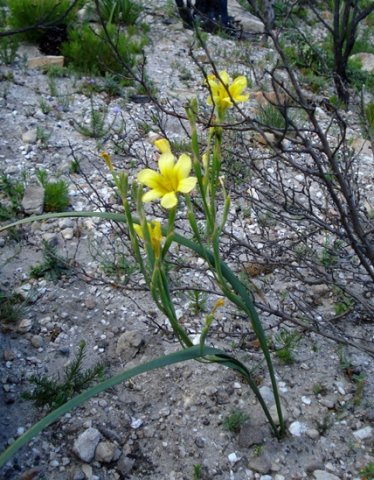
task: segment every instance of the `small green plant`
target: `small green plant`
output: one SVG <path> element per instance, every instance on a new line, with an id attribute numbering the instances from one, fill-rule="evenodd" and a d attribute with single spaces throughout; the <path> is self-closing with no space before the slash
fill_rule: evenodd
<path id="1" fill-rule="evenodd" d="M 117 75 L 106 74 L 104 78 L 103 79 L 102 86 L 102 90 L 106 92 L 110 97 L 120 97 L 124 95 L 124 88 L 127 84 L 129 82 L 127 82 L 122 79 Z"/>
<path id="2" fill-rule="evenodd" d="M 50 104 L 46 101 L 43 99 L 41 99 L 39 103 L 39 106 L 41 110 L 44 115 L 48 115 L 52 110 L 52 108 Z"/>
<path id="3" fill-rule="evenodd" d="M 14 324 L 21 320 L 24 315 L 26 311 L 26 303 L 19 294 L 13 293 L 7 293 L 1 290 L 0 291 L 0 324 Z"/>
<path id="4" fill-rule="evenodd" d="M 342 315 L 350 311 L 354 305 L 354 300 L 343 292 L 342 290 L 338 289 L 334 289 L 334 290 L 336 294 L 335 313 L 336 316 Z"/>
<path id="5" fill-rule="evenodd" d="M 270 128 L 275 129 L 284 130 L 286 123 L 284 116 L 281 112 L 279 107 L 270 103 L 268 103 L 263 106 L 259 107 L 256 117 L 257 122 L 264 128 Z"/>
<path id="6" fill-rule="evenodd" d="M 48 143 L 49 138 L 51 137 L 51 133 L 47 131 L 42 127 L 39 125 L 37 125 L 36 130 L 36 137 L 39 142 L 43 145 L 46 146 Z"/>
<path id="7" fill-rule="evenodd" d="M 101 110 L 95 107 L 93 103 L 93 99 L 91 95 L 91 105 L 89 115 L 89 120 L 87 125 L 85 122 L 78 122 L 76 119 L 74 122 L 74 128 L 81 134 L 87 137 L 99 139 L 108 134 L 114 124 L 106 125 L 107 112 L 107 108 L 105 107 Z"/>
<path id="8" fill-rule="evenodd" d="M 187 293 L 187 295 L 190 301 L 188 306 L 194 315 L 198 315 L 199 313 L 204 311 L 206 310 L 207 294 L 206 292 L 203 292 L 199 290 L 192 290 Z"/>
<path id="9" fill-rule="evenodd" d="M 369 136 L 374 139 L 374 101 L 368 103 L 364 109 L 365 115 L 365 119 L 368 132 Z"/>
<path id="10" fill-rule="evenodd" d="M 117 276 L 122 278 L 127 283 L 131 274 L 135 272 L 138 268 L 133 263 L 129 262 L 128 258 L 125 254 L 121 253 L 113 256 L 115 257 L 111 259 L 107 257 L 103 260 L 101 265 L 103 270 L 106 275 L 111 276 Z"/>
<path id="11" fill-rule="evenodd" d="M 83 370 L 83 363 L 86 352 L 86 343 L 81 340 L 75 359 L 66 368 L 62 380 L 46 376 L 32 376 L 30 380 L 35 387 L 32 392 L 23 392 L 22 398 L 33 401 L 36 406 L 41 407 L 47 406 L 49 410 L 57 408 L 64 404 L 70 399 L 96 382 L 103 379 L 105 368 L 104 364 L 98 364 L 91 368 Z"/>
<path id="12" fill-rule="evenodd" d="M 134 25 L 143 9 L 143 7 L 137 3 L 132 0 L 100 0 L 98 5 L 100 14 L 103 19 L 110 24 L 113 23 L 118 23 L 126 25 Z"/>
<path id="13" fill-rule="evenodd" d="M 48 173 L 42 169 L 37 172 L 37 178 L 39 182 L 44 188 L 44 212 L 61 212 L 66 210 L 70 202 L 69 197 L 69 192 L 67 183 L 63 180 L 60 180 L 52 182 L 48 181 Z"/>
<path id="14" fill-rule="evenodd" d="M 328 241 L 326 240 L 322 249 L 319 256 L 319 259 L 321 263 L 326 269 L 331 267 L 336 264 L 337 260 L 336 252 L 334 248 L 330 245 Z"/>
<path id="15" fill-rule="evenodd" d="M 234 410 L 226 417 L 225 418 L 223 422 L 223 426 L 225 430 L 235 433 L 239 432 L 242 425 L 245 421 L 249 419 L 249 415 L 242 411 L 243 410 L 236 409 L 238 410 Z"/>
<path id="16" fill-rule="evenodd" d="M 130 36 L 123 33 L 118 34 L 117 30 L 114 25 L 107 25 L 107 31 L 112 41 L 116 46 L 117 54 L 110 45 L 103 30 L 98 33 L 94 32 L 88 24 L 81 27 L 70 31 L 69 36 L 69 41 L 63 44 L 63 54 L 73 67 L 78 71 L 87 74 L 94 74 L 105 75 L 105 73 L 123 73 L 124 65 L 131 68 L 135 65 L 136 55 L 140 53 L 147 41 L 144 36 L 139 40 L 133 40 Z"/>
<path id="17" fill-rule="evenodd" d="M 327 389 L 326 386 L 320 383 L 315 383 L 312 388 L 312 391 L 314 395 L 324 395 L 327 393 Z"/>
<path id="18" fill-rule="evenodd" d="M 80 163 L 78 159 L 73 159 L 70 164 L 69 171 L 71 174 L 78 174 L 81 172 L 81 168 Z"/>
<path id="19" fill-rule="evenodd" d="M 352 375 L 352 379 L 354 382 L 356 387 L 355 389 L 353 401 L 354 406 L 357 407 L 361 405 L 362 395 L 363 397 L 364 390 L 366 383 L 366 376 L 362 373 L 358 375 Z"/>
<path id="20" fill-rule="evenodd" d="M 373 74 L 362 69 L 362 65 L 361 61 L 357 58 L 350 58 L 348 62 L 347 72 L 350 83 L 357 91 L 361 91 L 363 86 L 365 86 L 366 90 L 370 93 L 374 92 L 374 78 Z"/>
<path id="21" fill-rule="evenodd" d="M 13 218 L 21 209 L 21 204 L 24 194 L 25 184 L 23 181 L 13 180 L 7 175 L 3 173 L 0 173 L 0 192 L 4 195 L 7 201 L 4 205 L 1 201 L 0 204 L 0 220 L 7 220 Z"/>
<path id="22" fill-rule="evenodd" d="M 44 190 L 45 195 L 44 200 L 44 212 L 61 212 L 66 210 L 70 202 L 69 197 L 69 193 L 67 183 L 63 180 L 59 180 L 54 182 L 49 182 L 45 185 Z"/>
<path id="23" fill-rule="evenodd" d="M 201 480 L 202 476 L 202 469 L 201 464 L 195 464 L 193 467 L 193 480 Z"/>
<path id="24" fill-rule="evenodd" d="M 137 126 L 139 133 L 141 133 L 143 135 L 147 135 L 152 129 L 151 125 L 145 121 L 142 121 L 138 122 Z"/>
<path id="25" fill-rule="evenodd" d="M 68 261 L 66 258 L 64 258 L 57 253 L 57 247 L 53 243 L 43 240 L 42 247 L 43 245 L 43 261 L 40 263 L 30 268 L 30 276 L 33 278 L 39 278 L 43 277 L 54 282 L 61 278 L 62 275 L 68 274 L 70 269 Z"/>
<path id="26" fill-rule="evenodd" d="M 47 81 L 50 94 L 53 97 L 57 97 L 59 94 L 58 88 L 55 76 L 49 75 L 48 76 L 48 81 Z"/>
<path id="27" fill-rule="evenodd" d="M 17 56 L 17 51 L 19 44 L 18 38 L 15 36 L 6 36 L 0 38 L 0 63 L 7 65 L 11 65 L 16 60 Z"/>
<path id="28" fill-rule="evenodd" d="M 258 457 L 262 455 L 264 449 L 264 445 L 262 444 L 258 444 L 253 446 L 252 450 L 255 456 Z"/>
<path id="29" fill-rule="evenodd" d="M 282 363 L 287 364 L 292 364 L 294 361 L 294 350 L 297 344 L 300 340 L 301 336 L 298 332 L 294 331 L 290 331 L 283 329 L 275 336 L 275 341 L 278 347 L 275 351 L 276 356 L 280 359 Z"/>
<path id="30" fill-rule="evenodd" d="M 374 462 L 369 462 L 366 466 L 362 468 L 359 472 L 361 479 L 362 480 L 373 480 L 374 478 Z"/>

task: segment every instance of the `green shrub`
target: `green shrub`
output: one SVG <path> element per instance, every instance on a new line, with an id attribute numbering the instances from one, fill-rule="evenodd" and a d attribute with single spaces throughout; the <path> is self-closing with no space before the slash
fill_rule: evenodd
<path id="1" fill-rule="evenodd" d="M 65 275 L 69 273 L 69 267 L 68 260 L 60 256 L 57 252 L 56 246 L 51 243 L 47 241 L 43 241 L 43 261 L 37 264 L 30 268 L 30 277 L 35 278 L 45 278 L 48 280 L 55 282 L 60 279 L 62 275 Z"/>
<path id="2" fill-rule="evenodd" d="M 366 121 L 370 136 L 373 136 L 374 138 L 374 102 L 370 102 L 365 108 L 365 113 Z"/>
<path id="3" fill-rule="evenodd" d="M 30 382 L 35 385 L 33 392 L 26 392 L 22 394 L 22 398 L 33 401 L 36 406 L 42 407 L 47 406 L 50 410 L 58 408 L 70 399 L 93 384 L 103 379 L 105 368 L 104 364 L 97 364 L 92 368 L 82 370 L 85 355 L 86 343 L 81 340 L 75 359 L 65 369 L 62 381 L 59 381 L 51 377 L 45 375 L 41 376 L 31 376 Z"/>
<path id="4" fill-rule="evenodd" d="M 231 432 L 238 433 L 240 430 L 240 428 L 245 421 L 249 419 L 249 415 L 242 411 L 242 410 L 236 409 L 238 410 L 234 410 L 224 419 L 223 423 L 224 429 Z"/>
<path id="5" fill-rule="evenodd" d="M 133 25 L 137 20 L 143 8 L 138 4 L 131 0 L 99 0 L 99 11 L 102 19 L 110 23 L 121 23 L 127 25 Z"/>
<path id="6" fill-rule="evenodd" d="M 132 40 L 130 36 L 123 33 L 118 33 L 116 29 L 112 24 L 107 27 L 108 33 L 112 41 L 116 46 L 121 62 L 113 50 L 107 39 L 103 30 L 98 33 L 94 32 L 89 25 L 83 25 L 80 29 L 70 30 L 69 35 L 69 41 L 63 44 L 62 52 L 68 62 L 73 65 L 76 70 L 86 74 L 96 74 L 103 75 L 107 72 L 111 73 L 115 72 L 119 72 L 123 73 L 123 65 L 133 67 L 135 63 L 135 55 L 140 53 L 145 43 L 145 39 L 138 41 Z"/>
<path id="7" fill-rule="evenodd" d="M 271 128 L 283 130 L 286 126 L 286 121 L 279 107 L 270 103 L 267 103 L 263 106 L 259 107 L 258 112 L 256 115 L 256 120 L 265 128 Z"/>
<path id="8" fill-rule="evenodd" d="M 45 185 L 44 212 L 58 212 L 65 211 L 69 204 L 69 199 L 68 186 L 64 180 L 60 180 L 55 182 L 50 182 Z"/>
<path id="9" fill-rule="evenodd" d="M 48 173 L 44 170 L 39 170 L 36 175 L 39 183 L 43 186 L 44 190 L 44 212 L 58 212 L 65 211 L 69 204 L 69 196 L 68 187 L 67 183 L 63 180 L 52 182 L 48 182 Z"/>
<path id="10" fill-rule="evenodd" d="M 13 324 L 21 320 L 26 311 L 26 302 L 22 299 L 20 295 L 15 293 L 8 293 L 0 290 L 0 323 L 3 327 L 4 324 Z"/>
<path id="11" fill-rule="evenodd" d="M 81 7 L 82 2 L 78 2 L 65 18 L 61 19 L 72 3 L 72 0 L 9 0 L 8 4 L 10 12 L 9 24 L 15 28 L 22 28 L 38 24 L 52 23 L 54 22 L 65 25 L 69 25 L 74 18 L 78 9 Z M 25 33 L 24 35 L 28 40 L 36 42 L 40 39 L 44 31 L 40 29 L 36 29 Z"/>

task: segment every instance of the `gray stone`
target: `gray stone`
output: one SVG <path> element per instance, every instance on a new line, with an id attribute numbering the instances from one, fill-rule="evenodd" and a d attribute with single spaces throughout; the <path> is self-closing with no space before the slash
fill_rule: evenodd
<path id="1" fill-rule="evenodd" d="M 74 443 L 73 451 L 81 460 L 88 463 L 92 461 L 94 457 L 96 448 L 100 440 L 101 436 L 100 432 L 94 428 L 89 428 L 79 435 L 79 436 Z"/>
<path id="2" fill-rule="evenodd" d="M 124 454 L 122 454 L 116 466 L 116 469 L 124 476 L 129 474 L 133 468 L 135 464 L 135 459 L 131 458 Z"/>
<path id="3" fill-rule="evenodd" d="M 116 445 L 110 442 L 100 442 L 97 446 L 95 456 L 95 460 L 101 463 L 110 463 L 113 461 L 117 460 L 120 456 L 120 451 Z"/>
<path id="4" fill-rule="evenodd" d="M 265 401 L 268 405 L 271 405 L 275 403 L 275 401 L 272 389 L 269 387 L 265 385 L 266 386 L 263 386 L 259 389 L 262 396 Z"/>
<path id="5" fill-rule="evenodd" d="M 34 214 L 40 214 L 43 212 L 44 200 L 44 188 L 39 185 L 30 185 L 25 188 L 24 195 L 22 201 L 22 207 L 24 212 L 29 215 Z"/>
<path id="6" fill-rule="evenodd" d="M 120 335 L 117 344 L 116 352 L 118 356 L 124 356 L 126 360 L 130 360 L 145 343 L 145 339 L 142 333 L 138 331 L 134 330 L 135 331 L 128 331 Z"/>
<path id="7" fill-rule="evenodd" d="M 358 440 L 364 440 L 370 438 L 373 434 L 373 428 L 369 426 L 367 426 L 363 428 L 355 431 L 353 433 L 354 437 Z"/>
<path id="8" fill-rule="evenodd" d="M 228 0 L 228 10 L 233 17 L 239 19 L 245 33 L 264 33 L 264 24 L 256 17 L 251 14 L 245 10 L 243 8 L 236 0 Z"/>
<path id="9" fill-rule="evenodd" d="M 28 319 L 23 319 L 18 326 L 18 331 L 22 333 L 25 333 L 31 330 L 32 324 L 32 320 Z"/>
<path id="10" fill-rule="evenodd" d="M 292 436 L 296 436 L 298 437 L 306 433 L 307 429 L 306 425 L 304 423 L 297 421 L 294 422 L 293 421 L 289 427 L 289 432 L 290 432 Z"/>
<path id="11" fill-rule="evenodd" d="M 10 349 L 5 349 L 3 352 L 3 357 L 5 361 L 11 361 L 15 359 L 15 353 Z"/>
<path id="12" fill-rule="evenodd" d="M 88 310 L 91 310 L 95 308 L 96 306 L 96 301 L 95 297 L 91 296 L 87 296 L 85 300 L 85 305 Z"/>
<path id="13" fill-rule="evenodd" d="M 74 236 L 74 229 L 72 228 L 65 228 L 65 229 L 61 231 L 61 233 L 62 237 L 66 240 L 71 240 Z"/>
<path id="14" fill-rule="evenodd" d="M 313 472 L 314 478 L 316 480 L 340 480 L 339 477 L 336 476 L 328 472 L 321 470 L 316 470 Z"/>
<path id="15" fill-rule="evenodd" d="M 38 348 L 42 347 L 43 343 L 43 338 L 39 335 L 33 335 L 31 339 L 31 343 L 34 348 Z"/>
<path id="16" fill-rule="evenodd" d="M 271 462 L 267 455 L 263 454 L 263 455 L 255 457 L 252 458 L 248 460 L 248 467 L 256 472 L 264 474 L 270 473 L 271 469 Z"/>
<path id="17" fill-rule="evenodd" d="M 276 425 L 279 425 L 279 419 L 276 403 L 269 408 L 269 412 L 271 417 Z M 282 405 L 281 404 L 282 410 L 282 412 L 284 420 L 287 420 L 288 416 L 288 414 L 286 408 Z"/>
<path id="18" fill-rule="evenodd" d="M 35 129 L 31 129 L 22 134 L 22 140 L 24 143 L 31 144 L 35 144 L 37 140 L 37 130 Z"/>
<path id="19" fill-rule="evenodd" d="M 28 68 L 44 68 L 49 65 L 56 65 L 62 67 L 64 66 L 64 57 L 62 56 L 47 55 L 45 56 L 41 56 L 30 58 L 27 63 Z"/>
<path id="20" fill-rule="evenodd" d="M 261 425 L 254 423 L 250 420 L 246 420 L 242 425 L 240 429 L 238 441 L 239 447 L 243 449 L 246 449 L 256 444 L 261 444 L 264 442 L 267 432 L 267 428 L 265 425 Z"/>

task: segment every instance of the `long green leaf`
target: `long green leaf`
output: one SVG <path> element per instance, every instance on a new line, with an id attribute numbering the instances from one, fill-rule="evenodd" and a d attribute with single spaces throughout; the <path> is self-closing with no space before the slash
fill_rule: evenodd
<path id="1" fill-rule="evenodd" d="M 202 353 L 199 346 L 193 346 L 193 347 L 158 358 L 118 374 L 108 379 L 83 392 L 49 414 L 35 424 L 21 436 L 0 455 L 0 468 L 20 449 L 49 425 L 68 412 L 84 403 L 101 392 L 130 379 L 136 376 L 153 370 L 189 360 L 196 359 L 206 356 L 226 356 L 223 351 L 214 348 L 206 347 Z"/>
<path id="2" fill-rule="evenodd" d="M 172 238 L 175 242 L 192 250 L 207 261 L 214 269 L 219 269 L 222 275 L 232 287 L 235 293 L 241 297 L 245 310 L 249 316 L 254 330 L 260 343 L 267 365 L 271 381 L 279 419 L 279 432 L 275 431 L 275 435 L 282 436 L 285 431 L 285 426 L 281 407 L 280 398 L 275 377 L 275 374 L 270 355 L 265 334 L 260 320 L 250 295 L 245 287 L 230 269 L 225 262 L 219 259 L 219 266 L 217 266 L 217 260 L 212 253 L 202 245 L 196 243 L 181 235 L 174 233 Z M 36 221 L 54 218 L 73 217 L 95 217 L 118 222 L 126 222 L 125 216 L 121 214 L 106 212 L 92 212 L 84 211 L 82 212 L 68 212 L 45 214 L 26 218 L 0 228 L 0 232 L 8 228 Z M 162 233 L 166 234 L 166 230 Z"/>

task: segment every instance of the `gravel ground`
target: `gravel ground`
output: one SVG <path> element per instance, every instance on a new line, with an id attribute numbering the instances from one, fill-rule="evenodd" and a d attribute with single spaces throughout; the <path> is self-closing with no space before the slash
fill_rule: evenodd
<path id="1" fill-rule="evenodd" d="M 273 437 L 258 403 L 248 387 L 239 376 L 214 364 L 190 362 L 143 375 L 109 390 L 58 420 L 13 457 L 0 473 L 4 479 L 100 480 L 123 479 L 229 479 L 294 480 L 303 478 L 319 480 L 360 479 L 359 470 L 374 460 L 373 364 L 371 355 L 356 348 L 340 347 L 334 342 L 314 333 L 300 333 L 292 364 L 286 365 L 273 356 L 287 424 L 287 436 L 279 441 Z M 18 234 L 0 236 L 1 290 L 19 293 L 28 303 L 17 322 L 4 324 L 0 336 L 1 363 L 0 444 L 2 450 L 44 414 L 43 410 L 22 399 L 20 394 L 31 389 L 31 375 L 60 375 L 74 358 L 81 340 L 86 342 L 85 369 L 103 361 L 108 375 L 176 350 L 178 346 L 165 320 L 157 310 L 139 275 L 131 269 L 132 262 L 117 226 L 93 219 L 56 219 L 45 222 L 25 225 Z M 49 77 L 37 69 L 29 69 L 20 61 L 11 67 L 1 66 L 0 168 L 10 178 L 19 180 L 26 171 L 28 184 L 35 187 L 37 170 L 46 169 L 50 179 L 63 178 L 69 183 L 70 208 L 75 211 L 98 208 L 98 196 L 115 209 L 119 207 L 99 152 L 103 147 L 118 153 L 113 144 L 132 137 L 131 149 L 113 156 L 116 166 L 130 170 L 133 175 L 139 168 L 134 160 L 142 155 L 145 162 L 152 161 L 154 150 L 151 143 L 153 131 L 143 131 L 157 109 L 150 103 L 138 103 L 140 98 L 111 97 L 104 92 L 94 96 L 95 107 L 107 110 L 107 125 L 114 125 L 110 135 L 98 141 L 82 136 L 74 126 L 75 122 L 89 123 L 90 100 L 83 92 L 90 79 L 56 78 L 53 93 Z M 148 74 L 157 89 L 160 103 L 181 112 L 184 102 L 196 93 L 205 98 L 198 68 L 188 56 L 193 33 L 183 29 L 180 21 L 165 14 L 165 2 L 154 0 L 155 12 L 149 10 L 144 20 L 149 23 L 151 43 L 146 49 Z M 211 344 L 231 352 L 251 366 L 262 358 L 247 323 L 229 304 L 218 313 L 209 338 Z M 69 267 L 58 280 L 30 278 L 30 268 L 43 260 L 42 240 L 52 242 Z M 195 311 L 188 296 L 184 292 L 175 296 L 177 313 L 192 335 L 199 333 L 204 319 L 204 311 Z M 229 65 L 230 59 L 240 46 L 233 40 L 209 36 L 210 47 L 224 65 Z M 342 318 L 340 329 L 353 337 L 373 340 L 372 324 Z M 199 259 L 188 257 L 189 268 L 184 277 L 185 284 L 212 283 Z M 274 416 L 274 401 L 267 372 L 260 370 L 258 377 L 260 389 Z M 225 429 L 227 415 L 238 410 L 247 416 L 235 433 Z M 182 141 L 184 137 L 180 122 L 170 116 L 165 128 L 174 140 Z M 251 46 L 254 61 L 261 62 L 270 53 L 259 40 Z M 271 273 L 269 297 L 278 295 L 281 288 L 276 271 Z M 113 269 L 113 250 L 119 259 L 127 258 L 123 269 Z M 218 297 L 210 293 L 206 299 L 205 312 L 210 311 Z M 81 172 L 71 173 L 73 156 L 80 159 Z M 206 60 L 205 53 L 197 49 L 195 54 L 201 63 Z M 363 168 L 372 168 L 372 159 L 364 157 Z M 35 57 L 33 48 L 23 46 L 23 52 Z M 24 201 L 31 201 L 38 192 L 35 188 Z"/>

